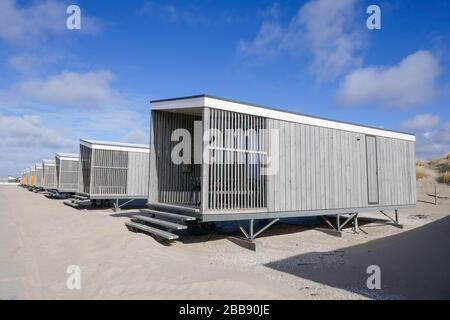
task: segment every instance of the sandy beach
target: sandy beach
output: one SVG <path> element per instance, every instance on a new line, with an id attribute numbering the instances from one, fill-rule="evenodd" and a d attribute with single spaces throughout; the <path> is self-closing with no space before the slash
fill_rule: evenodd
<path id="1" fill-rule="evenodd" d="M 229 240 L 227 235 L 239 233 L 228 225 L 220 225 L 213 234 L 200 236 L 185 236 L 169 246 L 161 244 L 146 234 L 129 232 L 123 224 L 135 210 L 114 213 L 111 209 L 97 210 L 77 210 L 66 206 L 59 200 L 51 200 L 17 186 L 0 185 L 0 299 L 246 299 L 367 299 L 450 298 L 450 282 L 447 273 L 450 268 L 450 200 L 441 198 L 437 207 L 428 195 L 429 182 L 418 183 L 418 203 L 415 209 L 401 210 L 399 214 L 403 229 L 389 225 L 361 222 L 361 231 L 355 235 L 350 227 L 344 230 L 343 237 L 339 238 L 315 229 L 314 220 L 284 220 L 272 227 L 259 238 L 262 250 L 255 252 L 242 248 Z M 368 276 L 366 269 L 368 265 L 378 265 L 381 269 L 381 290 L 368 290 L 366 284 Z M 67 269 L 72 264 L 81 268 L 81 290 L 69 290 L 66 285 Z M 439 185 L 441 192 L 450 195 L 449 186 Z M 382 218 L 378 213 L 361 215 Z"/>

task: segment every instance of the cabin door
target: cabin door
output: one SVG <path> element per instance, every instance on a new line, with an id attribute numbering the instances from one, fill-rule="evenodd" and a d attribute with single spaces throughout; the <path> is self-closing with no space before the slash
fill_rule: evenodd
<path id="1" fill-rule="evenodd" d="M 368 197 L 368 204 L 379 204 L 378 175 L 377 151 L 376 136 L 366 136 L 366 148 L 367 170 L 367 175 Z"/>

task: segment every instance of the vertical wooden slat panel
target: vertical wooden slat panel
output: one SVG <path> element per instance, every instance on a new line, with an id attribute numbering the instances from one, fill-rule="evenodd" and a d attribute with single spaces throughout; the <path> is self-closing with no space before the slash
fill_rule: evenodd
<path id="1" fill-rule="evenodd" d="M 209 194 L 209 164 L 202 160 L 202 164 L 201 187 L 201 205 L 203 211 L 209 208 L 209 202 L 208 204 Z M 210 108 L 203 108 L 203 127 L 202 134 L 206 133 L 210 128 Z M 202 138 L 202 154 L 208 150 L 209 145 L 209 141 L 205 141 L 204 142 Z"/>

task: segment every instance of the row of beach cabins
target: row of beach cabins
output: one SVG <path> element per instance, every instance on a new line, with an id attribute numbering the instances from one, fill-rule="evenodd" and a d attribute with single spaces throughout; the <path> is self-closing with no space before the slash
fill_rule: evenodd
<path id="1" fill-rule="evenodd" d="M 65 204 L 78 208 L 85 207 L 112 206 L 117 209 L 136 200 L 145 200 L 148 196 L 148 180 L 149 146 L 145 145 L 89 140 L 81 139 L 80 144 L 80 154 L 56 153 L 54 159 L 45 160 L 23 171 L 20 183 L 31 191 L 43 193 L 49 198 L 62 199 L 68 199 Z"/>
<path id="2" fill-rule="evenodd" d="M 44 192 L 50 197 L 66 198 L 65 203 L 73 207 L 110 205 L 117 209 L 139 200 L 144 202 L 147 207 L 125 224 L 130 230 L 143 232 L 169 240 L 178 239 L 181 230 L 194 226 L 206 227 L 220 221 L 235 221 L 244 237 L 235 238 L 252 248 L 255 238 L 281 218 L 320 216 L 332 230 L 339 234 L 348 223 L 358 230 L 358 214 L 369 211 L 381 212 L 394 224 L 399 225 L 398 210 L 416 205 L 415 165 L 415 135 L 402 132 L 315 117 L 207 95 L 178 98 L 152 101 L 150 145 L 142 145 L 86 140 L 80 140 L 79 154 L 56 153 L 55 159 L 45 160 L 23 171 L 21 184 L 33 191 Z M 179 154 L 182 161 L 173 161 L 173 155 L 181 143 L 188 147 Z M 191 141 L 184 141 L 186 134 Z M 389 210 L 396 216 L 388 215 Z"/>

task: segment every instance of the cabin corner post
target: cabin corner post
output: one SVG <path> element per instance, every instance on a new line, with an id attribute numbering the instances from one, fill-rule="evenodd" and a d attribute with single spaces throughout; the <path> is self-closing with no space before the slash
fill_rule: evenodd
<path id="1" fill-rule="evenodd" d="M 156 161 L 157 157 L 156 156 L 156 149 L 155 145 L 156 141 L 156 134 L 157 124 L 156 126 L 157 115 L 155 111 L 151 111 L 150 124 L 150 144 L 149 167 L 149 189 L 148 191 L 149 195 L 147 201 L 150 203 L 159 201 L 158 196 L 158 173 L 156 172 L 157 168 Z"/>
<path id="2" fill-rule="evenodd" d="M 201 212 L 206 211 L 209 207 L 208 198 L 209 200 L 209 162 L 210 164 L 209 143 L 210 143 L 209 138 L 205 140 L 205 133 L 208 133 L 210 128 L 210 109 L 206 107 L 203 108 L 202 127 L 202 149 L 201 184 Z M 205 152 L 207 155 L 209 161 L 205 161 Z"/>

